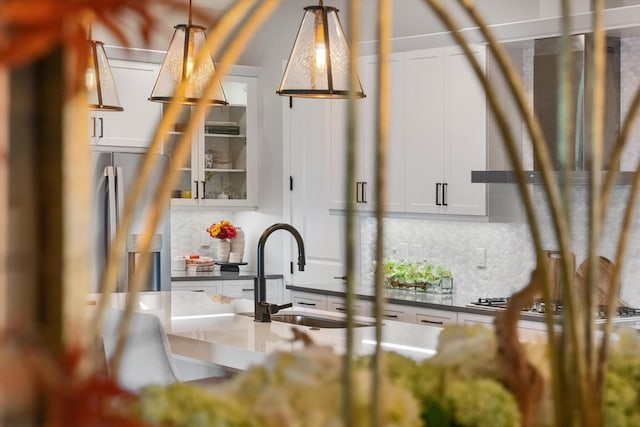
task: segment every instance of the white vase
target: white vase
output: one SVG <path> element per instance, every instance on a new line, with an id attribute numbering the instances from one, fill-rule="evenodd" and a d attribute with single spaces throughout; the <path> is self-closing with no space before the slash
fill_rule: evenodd
<path id="1" fill-rule="evenodd" d="M 234 254 L 234 256 L 239 257 L 239 261 L 235 260 L 233 262 L 242 262 L 244 252 L 245 244 L 245 236 L 244 232 L 240 227 L 236 227 L 237 234 L 230 242 L 230 252 Z"/>
<path id="2" fill-rule="evenodd" d="M 230 242 L 225 239 L 219 239 L 217 244 L 216 253 L 216 261 L 224 263 L 228 262 L 229 255 L 230 251 Z"/>

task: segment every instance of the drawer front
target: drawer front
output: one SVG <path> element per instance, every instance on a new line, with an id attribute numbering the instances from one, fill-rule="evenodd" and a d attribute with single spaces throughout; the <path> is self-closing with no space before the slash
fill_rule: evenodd
<path id="1" fill-rule="evenodd" d="M 451 324 L 457 324 L 458 320 L 457 312 L 451 312 L 443 310 L 422 310 L 416 314 L 416 323 L 432 326 L 440 327 Z"/>
<path id="2" fill-rule="evenodd" d="M 225 281 L 223 294 L 228 297 L 235 298 L 254 299 L 254 290 L 253 283 L 238 281 L 239 282 L 229 281 Z"/>
<path id="3" fill-rule="evenodd" d="M 482 324 L 490 327 L 494 327 L 493 326 L 494 317 L 490 315 L 484 315 L 471 313 L 467 313 L 459 312 L 458 315 L 458 324 L 465 325 L 478 324 Z"/>
<path id="4" fill-rule="evenodd" d="M 217 285 L 206 285 L 202 286 L 194 285 L 189 285 L 187 286 L 178 286 L 180 287 L 173 286 L 173 290 L 191 291 L 196 292 L 203 292 L 207 294 L 219 294 L 219 289 Z"/>
<path id="5" fill-rule="evenodd" d="M 343 298 L 335 297 L 328 297 L 327 302 L 327 310 L 333 312 L 346 313 L 346 304 Z M 353 302 L 354 314 L 362 316 L 371 316 L 370 305 L 365 301 L 357 300 Z"/>
<path id="6" fill-rule="evenodd" d="M 172 281 L 171 286 L 173 290 L 194 291 L 199 292 L 203 292 L 209 294 L 219 294 L 221 288 L 220 284 L 219 284 L 214 281 Z"/>
<path id="7" fill-rule="evenodd" d="M 384 319 L 396 321 L 407 322 L 413 323 L 415 320 L 414 316 L 415 316 L 414 312 L 409 309 L 405 310 L 395 306 L 389 307 L 390 306 L 383 308 L 382 317 Z"/>
<path id="8" fill-rule="evenodd" d="M 292 293 L 292 302 L 294 306 L 298 306 L 306 308 L 325 310 L 327 309 L 327 301 L 326 297 L 318 295 Z"/>

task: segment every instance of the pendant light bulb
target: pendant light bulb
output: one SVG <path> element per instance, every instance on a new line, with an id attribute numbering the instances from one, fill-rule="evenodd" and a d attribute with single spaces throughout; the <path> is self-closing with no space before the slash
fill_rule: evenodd
<path id="1" fill-rule="evenodd" d="M 85 75 L 85 85 L 86 89 L 90 92 L 96 90 L 97 84 L 95 71 L 92 64 L 91 66 L 87 68 Z"/>
<path id="2" fill-rule="evenodd" d="M 347 98 L 351 96 L 358 98 L 366 97 L 357 78 L 352 93 L 350 87 L 349 49 L 338 16 L 338 9 L 326 6 L 320 1 L 319 5 L 305 7 L 302 21 L 281 82 L 277 91 L 279 95 L 285 96 L 319 98 Z"/>
<path id="3" fill-rule="evenodd" d="M 187 57 L 187 61 L 185 69 L 185 73 L 184 78 L 187 79 L 191 79 L 195 66 L 195 57 L 193 37 L 192 36 L 189 40 Z"/>
<path id="4" fill-rule="evenodd" d="M 326 58 L 327 50 L 325 45 L 324 34 L 324 25 L 322 19 L 318 19 L 318 15 L 316 15 L 316 26 L 314 42 L 315 48 L 315 53 L 314 57 L 315 61 L 315 68 L 317 72 L 325 72 L 327 63 Z"/>

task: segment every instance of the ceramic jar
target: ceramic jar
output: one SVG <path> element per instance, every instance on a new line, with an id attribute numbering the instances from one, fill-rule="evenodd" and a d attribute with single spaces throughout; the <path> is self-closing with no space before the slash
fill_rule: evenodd
<path id="1" fill-rule="evenodd" d="M 229 240 L 225 239 L 219 239 L 217 244 L 216 253 L 216 261 L 222 263 L 228 262 L 229 255 L 230 251 L 230 244 Z"/>
<path id="2" fill-rule="evenodd" d="M 241 227 L 236 227 L 236 231 L 237 233 L 235 237 L 230 241 L 230 251 L 232 255 L 233 259 L 230 259 L 229 262 L 237 263 L 241 263 L 243 258 L 244 251 L 245 245 L 245 236 L 244 232 Z"/>

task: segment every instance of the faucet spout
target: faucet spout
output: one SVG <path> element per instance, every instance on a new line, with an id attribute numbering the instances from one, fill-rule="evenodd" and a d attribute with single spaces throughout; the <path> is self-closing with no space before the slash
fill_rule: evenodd
<path id="1" fill-rule="evenodd" d="M 257 275 L 254 281 L 254 315 L 255 321 L 266 322 L 272 321 L 270 315 L 274 313 L 273 309 L 274 305 L 267 302 L 266 289 L 265 266 L 265 248 L 266 242 L 271 234 L 278 230 L 286 230 L 293 236 L 296 242 L 298 251 L 298 270 L 303 272 L 306 262 L 303 238 L 298 231 L 291 225 L 284 223 L 276 223 L 269 227 L 264 231 L 259 239 L 257 249 Z"/>

